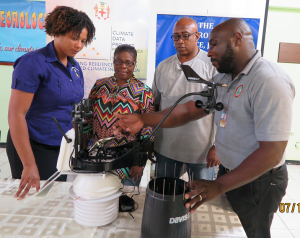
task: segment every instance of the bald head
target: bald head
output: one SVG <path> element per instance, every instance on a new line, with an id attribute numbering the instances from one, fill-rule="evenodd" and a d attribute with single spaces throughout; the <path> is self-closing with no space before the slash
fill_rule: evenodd
<path id="1" fill-rule="evenodd" d="M 190 60 L 194 58 L 197 54 L 198 52 L 198 48 L 197 43 L 199 39 L 200 35 L 197 24 L 192 18 L 186 17 L 181 17 L 175 24 L 173 30 L 173 39 L 175 48 L 177 52 L 178 57 L 181 62 L 185 62 Z"/>
<path id="2" fill-rule="evenodd" d="M 249 26 L 244 20 L 236 18 L 231 18 L 221 23 L 214 28 L 211 32 L 209 36 L 209 40 L 210 48 L 208 52 L 208 56 L 210 57 L 213 64 L 220 73 L 232 73 L 232 77 L 235 78 L 245 67 L 256 52 L 255 47 L 253 40 L 252 32 Z"/>
<path id="3" fill-rule="evenodd" d="M 197 31 L 198 33 L 198 27 L 196 21 L 191 18 L 187 17 L 183 17 L 179 19 L 175 24 L 173 30 L 177 27 L 185 26 L 186 27 L 188 26 L 192 31 L 193 29 L 193 32 Z"/>
<path id="4" fill-rule="evenodd" d="M 236 33 L 240 33 L 244 41 L 252 42 L 254 47 L 252 32 L 249 26 L 243 19 L 237 18 L 231 18 L 221 23 L 215 27 L 212 31 L 213 33 L 220 32 L 225 32 L 227 33 L 229 38 L 233 37 Z"/>

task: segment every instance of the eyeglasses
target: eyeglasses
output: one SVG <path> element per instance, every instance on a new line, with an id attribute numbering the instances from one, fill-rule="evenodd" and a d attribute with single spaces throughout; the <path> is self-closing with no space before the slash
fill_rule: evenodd
<path id="1" fill-rule="evenodd" d="M 180 37 L 182 40 L 188 40 L 190 36 L 198 32 L 193 32 L 195 33 L 192 33 L 188 34 L 190 33 L 185 33 L 181 35 L 177 34 L 171 36 L 171 37 L 173 40 L 174 41 L 178 41 Z"/>
<path id="2" fill-rule="evenodd" d="M 121 60 L 115 60 L 112 62 L 116 65 L 120 65 L 125 64 L 126 67 L 130 67 L 136 64 L 136 60 L 135 62 L 127 61 L 125 61 L 125 62 Z"/>

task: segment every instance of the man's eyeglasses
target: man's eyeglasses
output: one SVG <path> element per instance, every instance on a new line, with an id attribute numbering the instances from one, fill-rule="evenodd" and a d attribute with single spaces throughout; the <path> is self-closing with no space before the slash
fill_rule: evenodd
<path id="1" fill-rule="evenodd" d="M 173 40 L 174 41 L 178 41 L 180 37 L 182 40 L 188 40 L 190 36 L 198 32 L 193 32 L 195 33 L 185 33 L 181 35 L 177 34 L 171 36 L 171 37 Z"/>
<path id="2" fill-rule="evenodd" d="M 136 60 L 135 62 L 127 61 L 125 61 L 125 62 L 121 60 L 115 60 L 112 62 L 116 65 L 120 65 L 124 64 L 127 66 L 125 67 L 130 67 L 136 64 Z"/>

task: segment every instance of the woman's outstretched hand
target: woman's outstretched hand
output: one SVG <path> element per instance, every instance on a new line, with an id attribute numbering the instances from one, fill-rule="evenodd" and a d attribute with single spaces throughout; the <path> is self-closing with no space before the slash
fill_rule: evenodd
<path id="1" fill-rule="evenodd" d="M 36 188 L 36 191 L 39 191 L 40 187 L 40 178 L 38 169 L 35 163 L 31 165 L 27 166 L 24 166 L 22 174 L 20 184 L 17 193 L 13 196 L 19 200 L 23 199 L 29 191 L 31 187 Z"/>

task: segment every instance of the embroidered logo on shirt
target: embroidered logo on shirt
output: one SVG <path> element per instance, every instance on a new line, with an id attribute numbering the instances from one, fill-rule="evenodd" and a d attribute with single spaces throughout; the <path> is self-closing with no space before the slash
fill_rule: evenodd
<path id="1" fill-rule="evenodd" d="M 79 70 L 74 67 L 72 67 L 71 71 L 72 69 L 78 78 L 80 77 L 78 73 L 76 72 L 79 71 Z"/>
<path id="2" fill-rule="evenodd" d="M 243 85 L 241 85 L 236 89 L 235 94 L 236 99 L 238 97 L 239 97 L 242 91 L 243 87 Z"/>

